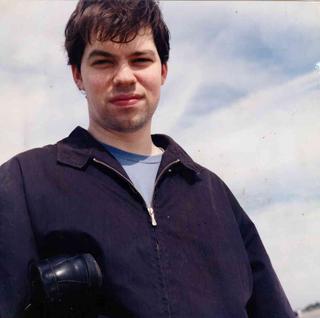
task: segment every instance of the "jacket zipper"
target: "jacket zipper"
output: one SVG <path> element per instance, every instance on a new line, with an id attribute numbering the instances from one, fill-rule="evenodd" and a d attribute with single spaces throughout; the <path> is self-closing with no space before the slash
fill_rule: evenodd
<path id="1" fill-rule="evenodd" d="M 152 207 L 148 207 L 144 199 L 140 193 L 135 187 L 131 180 L 126 177 L 117 170 L 112 167 L 104 162 L 99 160 L 93 157 L 93 161 L 97 163 L 106 167 L 114 172 L 122 178 L 131 185 L 131 186 L 134 190 L 142 199 L 144 203 L 150 217 L 152 226 L 157 226 L 157 222 L 155 216 L 154 211 Z M 168 168 L 177 163 L 180 162 L 180 159 L 177 159 L 166 166 L 161 172 L 156 179 L 155 182 L 153 190 L 152 198 L 151 202 L 153 202 L 153 199 L 156 186 L 159 180 L 164 173 Z"/>
<path id="2" fill-rule="evenodd" d="M 168 169 L 168 168 L 177 163 L 180 162 L 180 159 L 178 159 L 168 164 L 161 172 L 156 179 L 155 182 L 153 189 L 152 197 L 151 202 L 151 206 L 153 201 L 155 189 L 158 182 L 161 177 Z M 153 226 L 157 226 L 157 224 L 153 208 L 152 207 L 148 207 L 148 212 L 151 218 L 152 224 Z"/>
<path id="3" fill-rule="evenodd" d="M 155 216 L 154 211 L 152 207 L 148 207 L 145 201 L 142 196 L 139 192 L 135 187 L 131 180 L 127 178 L 118 171 L 106 163 L 95 158 L 93 158 L 93 161 L 110 169 L 130 184 L 132 187 L 142 199 L 146 207 L 151 220 L 151 223 L 154 229 L 157 225 L 157 222 Z M 151 202 L 151 206 L 152 205 L 154 198 L 155 189 L 160 179 L 163 175 L 169 168 L 170 167 L 180 162 L 180 158 L 170 163 L 161 171 L 156 179 L 154 184 Z M 155 238 L 156 250 L 158 261 L 160 266 L 160 249 L 159 244 L 157 238 Z M 171 312 L 169 307 L 168 305 L 167 311 L 168 309 L 169 317 L 171 317 Z M 163 280 L 163 274 L 161 268 L 160 268 L 161 276 L 161 280 Z M 168 300 L 168 296 L 166 291 L 165 294 Z M 165 285 L 164 281 L 163 282 Z"/>

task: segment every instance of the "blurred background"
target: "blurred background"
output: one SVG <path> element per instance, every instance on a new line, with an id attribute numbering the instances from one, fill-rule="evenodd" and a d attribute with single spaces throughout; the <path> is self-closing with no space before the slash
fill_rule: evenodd
<path id="1" fill-rule="evenodd" d="M 293 308 L 299 310 L 310 308 L 314 317 L 320 301 L 320 142 L 320 3 L 316 2 L 174 1 L 162 1 L 161 6 L 171 33 L 171 54 L 169 62 L 169 74 L 153 124 L 154 132 L 169 134 L 178 141 L 195 160 L 217 173 L 230 187 L 257 227 Z M 0 165 L 18 152 L 52 143 L 63 138 L 77 125 L 88 128 L 86 100 L 73 83 L 63 47 L 65 23 L 76 5 L 75 1 L 2 1 L 0 3 L 1 14 L 0 23 L 0 128 Z"/>

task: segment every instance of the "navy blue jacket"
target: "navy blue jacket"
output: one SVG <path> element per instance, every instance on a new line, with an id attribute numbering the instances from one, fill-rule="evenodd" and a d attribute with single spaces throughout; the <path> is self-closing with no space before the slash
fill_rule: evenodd
<path id="1" fill-rule="evenodd" d="M 162 135 L 153 135 L 153 142 L 165 150 L 155 185 L 153 200 L 153 211 L 148 211 L 143 200 L 118 162 L 85 130 L 78 126 L 70 136 L 54 145 L 32 150 L 18 155 L 0 167 L 0 318 L 22 317 L 23 308 L 30 302 L 30 283 L 28 275 L 29 262 L 56 255 L 66 254 L 91 253 L 97 260 L 103 272 L 103 304 L 100 317 L 119 318 L 127 317 L 144 318 L 292 318 L 293 314 L 254 225 L 242 209 L 228 188 L 216 175 L 197 164 L 169 137 Z"/>

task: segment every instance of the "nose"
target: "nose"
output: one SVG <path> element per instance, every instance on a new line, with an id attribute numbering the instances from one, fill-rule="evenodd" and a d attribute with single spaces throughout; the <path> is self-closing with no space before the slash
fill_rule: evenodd
<path id="1" fill-rule="evenodd" d="M 129 65 L 123 64 L 124 65 L 119 65 L 119 66 L 115 72 L 113 79 L 113 81 L 114 85 L 119 86 L 130 86 L 136 83 L 136 78 L 134 72 L 130 67 Z"/>

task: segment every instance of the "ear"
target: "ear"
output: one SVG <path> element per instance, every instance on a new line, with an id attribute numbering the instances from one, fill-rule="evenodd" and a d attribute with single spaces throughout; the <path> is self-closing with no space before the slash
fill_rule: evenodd
<path id="1" fill-rule="evenodd" d="M 168 66 L 166 62 L 165 64 L 162 64 L 161 69 L 161 85 L 163 85 L 164 84 L 167 77 L 168 70 Z"/>
<path id="2" fill-rule="evenodd" d="M 80 90 L 84 90 L 83 82 L 81 74 L 81 72 L 76 65 L 71 65 L 71 67 L 73 78 L 75 83 L 79 89 Z"/>

